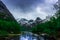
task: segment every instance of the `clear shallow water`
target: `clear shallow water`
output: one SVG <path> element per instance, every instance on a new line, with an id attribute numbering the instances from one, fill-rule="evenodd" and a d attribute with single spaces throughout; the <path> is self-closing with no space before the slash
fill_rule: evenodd
<path id="1" fill-rule="evenodd" d="M 34 34 L 29 32 L 26 32 L 22 33 L 19 40 L 44 40 L 44 38 L 40 36 L 39 36 L 36 34 Z"/>

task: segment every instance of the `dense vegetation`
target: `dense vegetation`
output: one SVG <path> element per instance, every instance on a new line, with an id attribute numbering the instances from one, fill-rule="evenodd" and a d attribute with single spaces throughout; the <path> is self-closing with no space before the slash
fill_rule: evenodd
<path id="1" fill-rule="evenodd" d="M 60 32 L 60 10 L 58 11 L 57 12 L 54 16 L 53 15 L 50 19 L 50 21 L 46 21 L 45 23 L 38 24 L 37 26 L 33 27 L 31 31 L 34 33 L 46 33 L 50 35 L 53 34 L 51 35 L 56 35 L 59 30 Z"/>
<path id="2" fill-rule="evenodd" d="M 6 17 L 6 14 L 2 13 L 0 13 L 0 36 L 3 36 L 7 34 L 13 34 L 11 33 L 15 34 L 20 33 L 20 25 L 15 21 L 10 18 L 11 17 L 7 15 Z"/>
<path id="3" fill-rule="evenodd" d="M 38 33 L 36 34 L 42 33 L 46 33 L 50 35 L 50 34 L 55 35 L 56 35 L 59 30 L 60 32 L 60 10 L 58 10 L 56 14 L 55 12 L 55 15 L 50 18 L 50 21 L 47 21 L 44 23 L 37 24 L 35 27 L 31 28 L 31 30 L 30 29 L 29 31 L 33 32 L 34 33 Z M 25 31 L 26 30 L 27 32 L 29 27 L 28 28 L 26 27 L 23 26 L 23 27 L 18 24 L 17 22 L 12 20 L 9 16 L 4 13 L 1 13 L 0 11 L 0 37 L 1 35 L 12 34 L 12 33 L 15 34 L 20 33 L 20 31 Z"/>
<path id="4" fill-rule="evenodd" d="M 57 35 L 58 31 L 60 31 L 60 10 L 59 10 L 54 14 L 56 15 L 53 15 L 50 19 L 50 21 L 47 21 L 43 23 L 38 24 L 35 26 L 30 29 L 32 30 L 29 30 L 29 27 L 24 27 L 26 26 L 21 27 L 23 26 L 19 27 L 21 28 L 21 31 L 30 31 L 34 33 L 40 34 L 41 33 L 46 33 L 50 35 Z"/>

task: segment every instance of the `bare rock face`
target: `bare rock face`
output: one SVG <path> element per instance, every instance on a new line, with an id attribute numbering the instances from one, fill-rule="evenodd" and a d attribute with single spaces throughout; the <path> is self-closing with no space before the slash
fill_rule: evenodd
<path id="1" fill-rule="evenodd" d="M 0 19 L 11 20 L 15 20 L 15 19 L 9 11 L 2 1 L 0 0 Z"/>
<path id="2" fill-rule="evenodd" d="M 35 21 L 37 23 L 35 24 L 40 24 L 42 20 L 41 21 L 40 17 L 37 17 Z"/>
<path id="3" fill-rule="evenodd" d="M 18 22 L 20 25 L 28 27 L 32 27 L 31 28 L 38 24 L 42 23 L 42 20 L 38 17 L 37 16 L 36 20 L 30 19 L 32 20 L 28 20 L 24 18 L 21 18 Z"/>
<path id="4" fill-rule="evenodd" d="M 58 0 L 59 9 L 60 11 L 60 0 Z"/>
<path id="5" fill-rule="evenodd" d="M 60 0 L 58 0 L 58 3 L 60 7 Z"/>

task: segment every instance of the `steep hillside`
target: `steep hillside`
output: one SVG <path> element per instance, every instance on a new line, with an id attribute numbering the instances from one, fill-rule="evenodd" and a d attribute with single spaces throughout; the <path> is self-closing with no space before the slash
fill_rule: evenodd
<path id="1" fill-rule="evenodd" d="M 4 2 L 0 1 L 0 19 L 10 20 L 14 21 L 12 20 L 16 20 L 14 18 L 7 8 L 3 3 Z"/>
<path id="2" fill-rule="evenodd" d="M 15 33 L 19 33 L 20 31 L 20 26 L 17 22 L 13 16 L 9 11 L 5 5 L 4 5 L 2 1 L 0 1 L 0 36 L 3 36 L 7 34 Z"/>

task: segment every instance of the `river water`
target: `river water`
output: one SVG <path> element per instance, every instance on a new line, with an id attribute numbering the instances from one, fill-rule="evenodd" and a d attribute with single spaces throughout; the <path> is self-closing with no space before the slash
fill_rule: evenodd
<path id="1" fill-rule="evenodd" d="M 44 37 L 40 36 L 36 34 L 34 34 L 30 32 L 23 32 L 20 36 L 19 40 L 44 40 Z"/>

